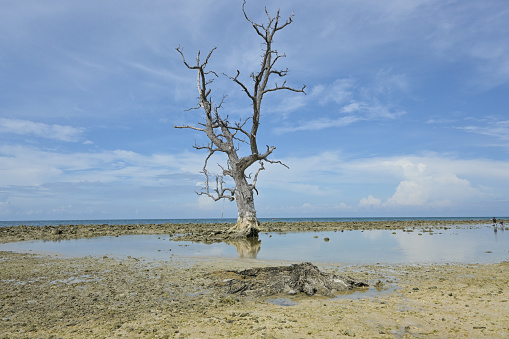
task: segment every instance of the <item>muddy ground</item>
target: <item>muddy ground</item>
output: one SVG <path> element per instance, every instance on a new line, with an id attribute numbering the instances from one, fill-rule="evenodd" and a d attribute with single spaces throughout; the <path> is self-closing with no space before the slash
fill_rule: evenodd
<path id="1" fill-rule="evenodd" d="M 226 293 L 218 284 L 230 278 L 226 271 L 292 264 L 283 262 L 267 262 L 249 259 L 197 259 L 175 258 L 168 261 L 158 261 L 139 258 L 88 257 L 80 258 L 63 258 L 55 256 L 0 252 L 0 338 L 113 338 L 117 337 L 178 338 L 334 338 L 342 337 L 377 338 L 422 338 L 426 337 L 447 338 L 507 338 L 509 334 L 509 262 L 486 265 L 375 265 L 347 266 L 315 263 L 322 271 L 367 281 L 371 287 L 335 296 L 308 296 L 304 293 L 267 296 L 234 294 Z M 27 231 L 28 227 L 22 227 L 17 231 L 8 230 L 0 239 L 10 241 L 17 236 L 27 239 L 42 238 Z M 419 225 L 400 225 L 403 229 L 413 227 L 426 229 L 445 225 Z M 59 233 L 48 228 L 49 236 L 70 236 L 64 232 Z M 142 225 L 136 226 L 136 234 L 151 233 L 151 227 L 144 233 Z M 215 232 L 213 227 L 203 232 Z"/>

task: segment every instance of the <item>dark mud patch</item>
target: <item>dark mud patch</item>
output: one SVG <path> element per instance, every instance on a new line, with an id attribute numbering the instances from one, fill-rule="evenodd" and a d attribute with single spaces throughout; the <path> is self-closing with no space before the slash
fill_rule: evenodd
<path id="1" fill-rule="evenodd" d="M 338 292 L 368 286 L 367 281 L 356 280 L 348 276 L 343 276 L 322 272 L 316 266 L 308 262 L 307 263 L 293 264 L 290 266 L 284 266 L 253 268 L 240 271 L 227 270 L 214 272 L 207 275 L 218 280 L 212 286 L 221 288 L 226 294 L 253 295 L 259 297 L 278 295 L 284 294 L 291 295 L 295 295 L 301 293 L 311 296 L 316 294 L 326 296 L 332 296 Z"/>

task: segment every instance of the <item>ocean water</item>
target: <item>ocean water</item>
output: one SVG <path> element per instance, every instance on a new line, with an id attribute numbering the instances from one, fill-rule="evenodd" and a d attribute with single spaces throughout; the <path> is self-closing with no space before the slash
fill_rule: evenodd
<path id="1" fill-rule="evenodd" d="M 68 257 L 99 256 L 130 257 L 163 260 L 171 260 L 175 258 L 221 258 L 296 262 L 309 261 L 317 263 L 366 264 L 425 264 L 468 263 L 494 263 L 509 260 L 509 231 L 489 225 L 478 225 L 475 227 L 465 226 L 436 230 L 432 232 L 389 230 L 302 232 L 276 233 L 261 233 L 258 239 L 230 241 L 226 243 L 209 244 L 180 241 L 171 241 L 171 236 L 167 234 L 153 235 L 137 235 L 113 236 L 53 241 L 37 240 L 0 244 L 0 251 L 53 254 Z"/>
<path id="2" fill-rule="evenodd" d="M 193 223 L 235 223 L 237 218 L 207 218 L 205 219 L 124 219 L 70 220 L 36 220 L 14 221 L 0 221 L 0 227 L 26 225 L 37 226 L 60 225 L 89 225 L 98 224 L 117 225 L 138 224 Z M 488 224 L 493 217 L 357 217 L 345 218 L 259 218 L 259 222 L 273 222 L 277 221 L 288 222 L 300 222 L 304 221 L 325 222 L 343 222 L 384 221 L 401 221 L 424 220 L 486 220 Z M 498 219 L 509 219 L 509 217 L 501 217 Z"/>
<path id="3" fill-rule="evenodd" d="M 465 226 L 431 232 L 413 232 L 381 230 L 333 232 L 309 232 L 261 233 L 258 241 L 251 243 L 246 242 L 207 244 L 171 241 L 170 235 L 133 235 L 52 241 L 38 240 L 4 244 L 0 244 L 0 250 L 39 253 L 52 253 L 65 256 L 111 255 L 116 256 L 132 256 L 168 260 L 174 257 L 199 257 L 246 258 L 268 260 L 303 261 L 365 264 L 381 262 L 386 263 L 480 263 L 497 262 L 509 260 L 509 231 L 492 225 L 490 217 L 411 217 L 392 218 L 260 218 L 260 222 L 273 222 L 277 221 L 292 222 L 306 221 L 327 222 L 337 221 L 348 222 L 371 221 L 454 220 L 466 220 Z M 234 223 L 237 219 L 229 218 L 211 218 L 209 219 L 127 219 L 105 220 L 47 220 L 25 221 L 0 221 L 0 226 L 32 225 L 34 226 L 80 224 L 151 224 L 178 223 Z M 468 220 L 476 220 L 476 227 L 470 227 Z M 479 224 L 478 219 L 487 221 Z"/>

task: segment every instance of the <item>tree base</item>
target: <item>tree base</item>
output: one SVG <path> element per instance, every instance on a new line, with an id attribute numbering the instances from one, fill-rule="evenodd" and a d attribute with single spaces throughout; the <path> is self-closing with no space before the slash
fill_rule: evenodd
<path id="1" fill-rule="evenodd" d="M 259 229 L 259 223 L 255 216 L 250 218 L 246 217 L 243 218 L 239 217 L 237 222 L 234 226 L 230 228 L 229 232 L 236 233 L 236 237 L 258 237 Z"/>

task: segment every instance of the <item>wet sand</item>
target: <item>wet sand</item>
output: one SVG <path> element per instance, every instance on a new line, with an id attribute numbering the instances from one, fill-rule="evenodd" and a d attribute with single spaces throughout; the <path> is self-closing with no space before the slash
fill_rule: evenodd
<path id="1" fill-rule="evenodd" d="M 290 264 L 246 259 L 197 259 L 175 258 L 170 261 L 159 261 L 136 258 L 89 257 L 75 258 L 0 252 L 0 338 L 105 338 L 120 337 L 177 338 L 215 338 L 228 337 L 251 338 L 335 338 L 339 337 L 380 338 L 420 338 L 425 337 L 448 338 L 508 338 L 509 331 L 509 262 L 486 265 L 378 265 L 346 266 L 315 263 L 322 270 L 368 281 L 371 287 L 370 292 L 335 298 L 316 296 L 274 296 L 270 298 L 289 298 L 298 304 L 291 306 L 280 306 L 267 302 L 267 298 L 226 294 L 212 285 L 217 274 L 208 274 L 222 270 L 240 270 L 254 267 Z M 58 227 L 30 231 L 29 226 L 3 232 L 0 238 L 4 242 L 14 239 L 40 239 L 46 237 L 113 235 L 124 229 L 132 234 L 177 232 L 175 226 L 162 232 L 157 226 L 146 227 L 134 225 L 133 229 L 124 226 L 114 229 L 87 226 L 73 234 L 62 225 L 63 232 L 58 234 Z M 417 224 L 410 225 L 394 223 L 388 226 L 397 229 L 439 227 L 455 227 L 454 224 L 441 225 Z M 192 233 L 213 232 L 217 225 Z M 366 223 L 365 229 L 369 229 L 372 223 Z"/>

